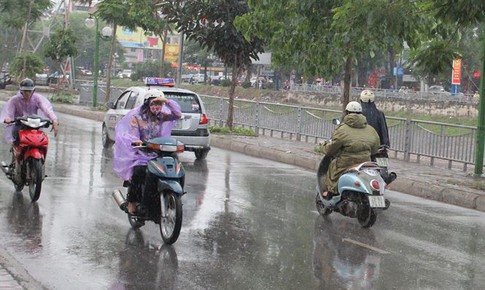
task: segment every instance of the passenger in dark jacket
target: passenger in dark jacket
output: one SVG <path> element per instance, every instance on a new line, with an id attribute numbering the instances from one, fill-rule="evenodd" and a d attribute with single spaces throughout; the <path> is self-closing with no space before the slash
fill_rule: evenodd
<path id="1" fill-rule="evenodd" d="M 321 193 L 324 198 L 329 198 L 338 192 L 337 186 L 339 177 L 351 166 L 361 162 L 371 161 L 370 156 L 376 153 L 379 147 L 379 137 L 376 132 L 372 127 L 367 125 L 365 117 L 361 114 L 362 108 L 358 102 L 352 101 L 346 107 L 346 114 L 341 125 L 340 124 L 332 134 L 331 142 L 324 142 L 321 146 L 322 152 L 326 155 L 334 157 L 329 166 L 327 174 L 325 175 L 324 184 L 327 190 Z"/>
<path id="2" fill-rule="evenodd" d="M 385 116 L 383 112 L 377 109 L 375 102 L 375 95 L 372 91 L 368 90 L 361 91 L 360 99 L 362 107 L 362 114 L 367 118 L 367 123 L 375 129 L 379 136 L 380 141 L 380 145 L 385 145 L 390 146 L 389 134 Z"/>

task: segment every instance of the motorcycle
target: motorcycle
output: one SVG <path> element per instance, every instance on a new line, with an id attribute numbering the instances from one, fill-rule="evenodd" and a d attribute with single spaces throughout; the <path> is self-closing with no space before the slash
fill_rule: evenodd
<path id="1" fill-rule="evenodd" d="M 369 228 L 376 222 L 377 212 L 388 209 L 390 205 L 390 201 L 384 198 L 384 192 L 387 184 L 381 175 L 384 169 L 374 162 L 365 162 L 356 164 L 341 175 L 338 181 L 338 192 L 328 200 L 321 195 L 326 189 L 323 181 L 333 157 L 325 156 L 320 163 L 317 173 L 316 200 L 317 211 L 323 216 L 327 216 L 334 211 L 346 216 L 353 218 L 357 218 L 361 226 L 365 228 Z M 395 176 L 395 172 L 388 175 Z"/>
<path id="2" fill-rule="evenodd" d="M 163 241 L 167 244 L 172 244 L 177 240 L 181 230 L 183 213 L 181 197 L 185 194 L 183 189 L 184 185 L 185 173 L 182 163 L 178 159 L 176 154 L 184 151 L 184 144 L 171 137 L 161 137 L 148 140 L 143 146 L 133 146 L 143 151 L 156 153 L 156 157 L 149 161 L 146 170 L 146 179 L 155 180 L 156 189 L 148 189 L 142 186 L 142 193 L 144 197 L 141 204 L 137 208 L 134 214 L 129 213 L 127 207 L 128 203 L 119 189 L 115 189 L 112 194 L 115 201 L 122 211 L 128 214 L 128 219 L 132 228 L 137 229 L 144 225 L 146 221 L 152 221 L 159 226 Z M 125 188 L 131 186 L 131 184 L 124 184 Z"/>
<path id="3" fill-rule="evenodd" d="M 18 134 L 18 140 L 17 144 L 13 144 L 11 148 L 12 156 L 12 161 L 11 165 L 7 165 L 3 160 L 1 163 L 2 169 L 8 178 L 11 179 L 17 192 L 21 192 L 26 184 L 29 188 L 29 194 L 32 202 L 37 201 L 40 196 L 42 184 L 45 177 L 45 162 L 48 146 L 48 135 L 41 128 L 47 128 L 52 124 L 50 120 L 42 118 L 38 116 L 31 115 L 29 116 L 18 117 L 13 121 L 8 124 L 14 124 L 20 127 Z"/>

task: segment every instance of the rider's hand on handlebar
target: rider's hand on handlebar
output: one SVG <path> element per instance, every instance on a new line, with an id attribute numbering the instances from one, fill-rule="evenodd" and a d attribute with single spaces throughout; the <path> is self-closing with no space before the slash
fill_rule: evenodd
<path id="1" fill-rule="evenodd" d="M 8 118 L 10 117 L 5 117 L 4 122 L 5 123 L 7 124 L 12 123 L 12 119 Z"/>
<path id="2" fill-rule="evenodd" d="M 52 124 L 52 129 L 54 132 L 54 136 L 56 137 L 58 133 L 58 126 L 59 126 L 57 121 L 53 121 Z"/>
<path id="3" fill-rule="evenodd" d="M 142 146 L 143 145 L 143 141 L 139 140 L 132 142 L 132 146 Z"/>

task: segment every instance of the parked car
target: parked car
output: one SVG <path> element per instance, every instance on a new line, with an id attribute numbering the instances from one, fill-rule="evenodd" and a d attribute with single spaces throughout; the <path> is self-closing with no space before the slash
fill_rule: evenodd
<path id="1" fill-rule="evenodd" d="M 129 79 L 133 73 L 134 72 L 130 69 L 126 69 L 122 70 L 122 71 L 118 73 L 117 77 L 122 78 L 127 78 Z"/>
<path id="2" fill-rule="evenodd" d="M 204 105 L 199 95 L 192 91 L 173 87 L 174 79 L 166 79 L 149 77 L 145 79 L 146 86 L 137 86 L 128 88 L 113 102 L 107 102 L 108 110 L 104 118 L 102 126 L 102 140 L 104 148 L 108 148 L 113 145 L 115 139 L 114 132 L 115 127 L 119 120 L 132 109 L 143 104 L 148 92 L 155 90 L 163 92 L 166 98 L 176 100 L 181 107 L 182 113 L 182 118 L 177 121 L 172 131 L 172 136 L 185 144 L 185 150 L 194 152 L 197 159 L 205 159 L 210 149 L 210 133 L 208 127 L 208 119 Z"/>

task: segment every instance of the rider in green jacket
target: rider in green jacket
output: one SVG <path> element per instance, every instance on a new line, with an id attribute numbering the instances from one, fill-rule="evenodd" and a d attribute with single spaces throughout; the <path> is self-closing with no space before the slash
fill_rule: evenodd
<path id="1" fill-rule="evenodd" d="M 337 187 L 339 177 L 351 166 L 361 162 L 371 161 L 371 155 L 377 152 L 380 145 L 379 136 L 373 127 L 367 124 L 366 118 L 362 114 L 362 107 L 359 102 L 351 101 L 346 107 L 344 119 L 342 124 L 338 126 L 332 134 L 331 142 L 322 143 L 322 152 L 326 155 L 335 157 L 330 164 L 324 182 L 328 190 L 322 193 L 323 198 L 329 198 L 333 195 L 338 192 Z"/>

